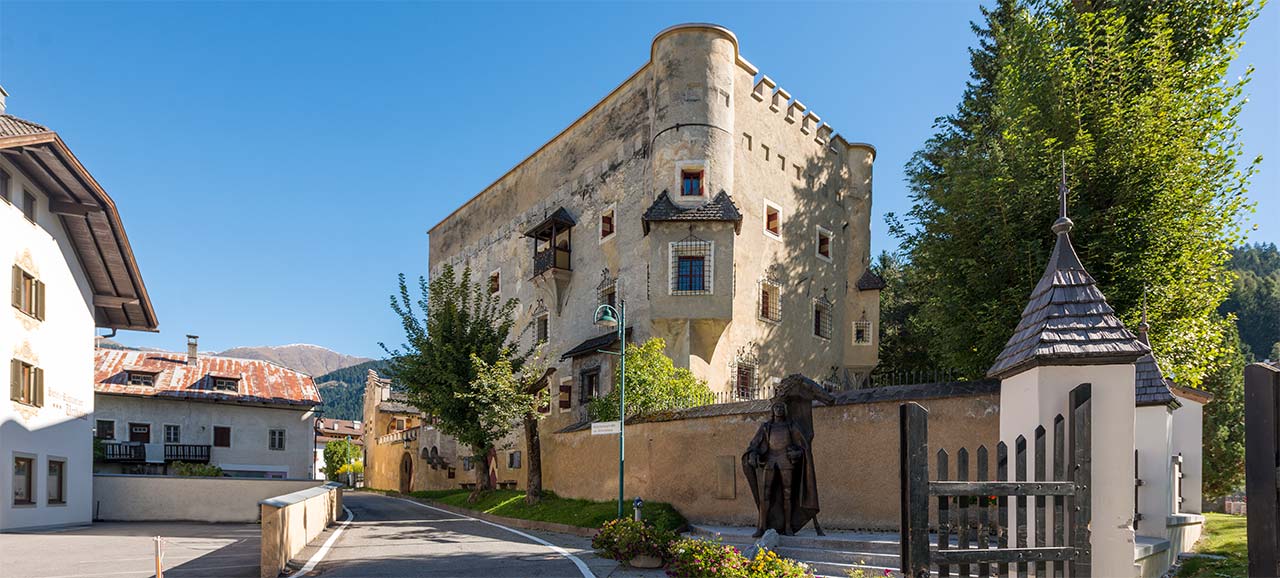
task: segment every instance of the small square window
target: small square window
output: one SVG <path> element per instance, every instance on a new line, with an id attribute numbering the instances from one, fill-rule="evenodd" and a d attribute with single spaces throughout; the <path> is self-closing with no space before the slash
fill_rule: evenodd
<path id="1" fill-rule="evenodd" d="M 781 208 L 774 204 L 767 201 L 765 202 L 764 223 L 764 231 L 766 235 L 775 239 L 781 239 L 780 231 L 781 221 Z"/>
<path id="2" fill-rule="evenodd" d="M 164 443 L 169 444 L 177 444 L 181 443 L 181 429 L 179 425 L 174 425 L 170 424 L 168 425 L 164 425 Z"/>
<path id="3" fill-rule="evenodd" d="M 50 459 L 48 462 L 48 469 L 46 482 L 47 490 L 47 503 L 52 504 L 66 504 L 66 481 L 65 477 L 66 461 Z"/>
<path id="4" fill-rule="evenodd" d="M 601 214 L 599 227 L 600 229 L 600 240 L 610 239 L 615 233 L 615 210 L 612 206 Z"/>
<path id="5" fill-rule="evenodd" d="M 777 323 L 781 320 L 780 293 L 782 287 L 778 283 L 768 280 L 762 280 L 760 283 L 759 300 L 759 317 L 763 320 Z"/>
<path id="6" fill-rule="evenodd" d="M 816 229 L 816 240 L 815 255 L 826 261 L 831 261 L 831 254 L 832 250 L 831 246 L 833 236 L 831 232 L 819 226 Z"/>
<path id="7" fill-rule="evenodd" d="M 115 422 L 111 420 L 100 420 L 96 420 L 95 432 L 95 438 L 106 440 L 113 440 L 115 437 Z"/>
<path id="8" fill-rule="evenodd" d="M 490 295 L 496 294 L 500 292 L 501 285 L 500 284 L 500 271 L 494 271 L 489 275 L 488 282 L 488 291 Z"/>
<path id="9" fill-rule="evenodd" d="M 27 457 L 15 457 L 13 465 L 13 505 L 29 505 L 34 504 L 34 459 Z"/>
<path id="10" fill-rule="evenodd" d="M 269 431 L 269 449 L 275 451 L 283 451 L 285 448 L 285 430 L 281 429 L 273 429 Z"/>
<path id="11" fill-rule="evenodd" d="M 703 185 L 703 180 L 704 172 L 700 169 L 683 169 L 681 172 L 681 196 L 700 196 L 704 194 Z"/>
<path id="12" fill-rule="evenodd" d="M 853 343 L 860 345 L 864 345 L 871 344 L 873 339 L 872 328 L 873 330 L 872 322 L 867 320 L 862 320 L 853 322 Z"/>

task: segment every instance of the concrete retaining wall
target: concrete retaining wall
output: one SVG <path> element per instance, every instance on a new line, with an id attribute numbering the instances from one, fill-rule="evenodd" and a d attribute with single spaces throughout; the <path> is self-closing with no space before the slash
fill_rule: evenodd
<path id="1" fill-rule="evenodd" d="M 95 474 L 93 480 L 94 519 L 104 521 L 186 521 L 251 523 L 259 520 L 259 502 L 265 499 L 319 486 L 319 482 L 312 480 L 283 480 L 263 479 Z"/>
<path id="2" fill-rule="evenodd" d="M 315 487 L 261 501 L 261 561 L 260 570 L 262 578 L 273 578 L 280 575 L 288 561 L 324 531 L 327 526 L 335 522 L 343 508 L 341 484 L 331 482 L 319 487 Z"/>

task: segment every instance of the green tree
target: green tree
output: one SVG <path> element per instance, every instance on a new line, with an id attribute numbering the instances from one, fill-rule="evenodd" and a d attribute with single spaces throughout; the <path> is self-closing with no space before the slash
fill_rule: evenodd
<path id="1" fill-rule="evenodd" d="M 390 358 L 389 371 L 414 406 L 436 419 L 441 432 L 456 439 L 458 443 L 471 449 L 474 456 L 484 456 L 485 464 L 475 468 L 477 494 L 494 488 L 494 483 L 489 474 L 494 458 L 495 443 L 501 438 L 494 424 L 505 408 L 484 408 L 472 390 L 477 378 L 477 359 L 487 365 L 508 362 L 513 372 L 519 372 L 526 356 L 515 353 L 508 343 L 514 321 L 515 299 L 503 302 L 480 283 L 472 281 L 471 269 L 465 268 L 459 278 L 451 266 L 445 265 L 434 279 L 419 278 L 419 299 L 412 298 L 403 274 L 399 279 L 399 294 L 391 297 L 391 308 L 400 318 L 405 335 L 405 343 L 394 351 L 383 345 Z"/>
<path id="2" fill-rule="evenodd" d="M 662 338 L 652 338 L 642 344 L 629 343 L 626 349 L 626 403 L 627 417 L 670 411 L 712 403 L 713 395 L 705 380 L 696 377 L 686 368 L 677 368 L 671 359 L 664 354 L 665 342 Z M 592 400 L 587 407 L 592 419 L 598 421 L 610 421 L 619 419 L 619 388 L 615 387 L 606 395 Z M 619 383 L 620 371 L 615 371 L 614 384 Z"/>
<path id="3" fill-rule="evenodd" d="M 983 375 L 1010 336 L 1053 246 L 1049 225 L 1057 217 L 1056 184 L 1063 159 L 1067 166 L 1075 248 L 1125 322 L 1136 324 L 1144 287 L 1150 287 L 1149 309 L 1157 352 L 1184 384 L 1199 385 L 1216 357 L 1227 325 L 1215 312 L 1232 285 L 1224 260 L 1240 238 L 1240 223 L 1251 206 L 1243 194 L 1259 160 L 1242 163 L 1237 121 L 1248 76 L 1229 81 L 1224 75 L 1258 6 L 1248 1 L 1210 0 L 1170 3 L 1132 1 L 1003 0 L 986 12 L 972 56 L 973 76 L 956 113 L 936 122 L 936 132 L 907 166 L 913 206 L 902 219 L 890 216 L 891 229 L 902 241 L 920 306 L 916 326 L 935 360 L 971 376 Z"/>
<path id="4" fill-rule="evenodd" d="M 540 441 L 538 423 L 543 414 L 540 409 L 550 403 L 548 380 L 553 371 L 548 371 L 546 360 L 540 348 L 517 372 L 510 359 L 504 357 L 491 364 L 473 356 L 476 378 L 470 391 L 461 395 L 477 406 L 481 427 L 488 429 L 488 435 L 497 443 L 512 431 L 515 422 L 521 422 L 525 433 L 527 462 L 526 473 L 526 503 L 533 504 L 540 502 L 542 495 Z"/>
<path id="5" fill-rule="evenodd" d="M 1230 261 L 1230 267 L 1237 277 L 1229 297 L 1218 309 L 1224 315 L 1235 315 L 1241 339 L 1253 356 L 1268 357 L 1275 359 L 1272 349 L 1280 340 L 1280 253 L 1275 244 L 1253 244 L 1239 247 L 1234 250 Z"/>
<path id="6" fill-rule="evenodd" d="M 1233 492 L 1242 485 L 1244 477 L 1244 406 L 1243 374 L 1246 363 L 1239 336 L 1234 327 L 1228 325 L 1221 347 L 1222 354 L 1215 360 L 1203 383 L 1203 389 L 1215 397 L 1204 407 L 1203 428 L 1203 491 L 1207 499 L 1215 499 Z"/>
<path id="7" fill-rule="evenodd" d="M 324 469 L 327 477 L 332 480 L 338 479 L 337 474 L 341 468 L 360 461 L 362 452 L 359 446 L 347 440 L 334 440 L 327 443 L 322 453 L 326 464 Z"/>
<path id="8" fill-rule="evenodd" d="M 928 346 L 918 325 L 920 304 L 915 297 L 919 293 L 910 285 L 915 278 L 912 274 L 910 264 L 893 254 L 884 251 L 873 264 L 872 268 L 885 282 L 885 286 L 880 292 L 880 361 L 878 369 L 886 371 L 917 371 L 937 369 L 928 352 Z"/>

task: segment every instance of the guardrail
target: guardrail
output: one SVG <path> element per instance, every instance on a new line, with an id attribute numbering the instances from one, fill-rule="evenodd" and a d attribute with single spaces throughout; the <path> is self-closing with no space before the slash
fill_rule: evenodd
<path id="1" fill-rule="evenodd" d="M 296 555 L 325 530 L 327 526 L 336 522 L 342 510 L 342 484 L 330 482 L 323 485 L 263 500 L 259 503 L 261 511 L 261 547 L 260 578 L 274 578 L 278 576 L 292 557 Z"/>

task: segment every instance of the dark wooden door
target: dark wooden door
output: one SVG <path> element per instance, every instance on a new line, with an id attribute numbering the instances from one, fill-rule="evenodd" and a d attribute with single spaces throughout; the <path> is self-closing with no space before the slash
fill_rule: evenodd
<path id="1" fill-rule="evenodd" d="M 411 490 L 411 485 L 413 470 L 413 460 L 410 453 L 403 453 L 400 467 L 400 492 L 408 494 Z"/>
<path id="2" fill-rule="evenodd" d="M 1266 363 L 1255 363 L 1245 368 L 1245 462 L 1248 514 L 1247 519 L 1249 576 L 1280 576 L 1280 482 L 1280 366 Z"/>
<path id="3" fill-rule="evenodd" d="M 129 423 L 129 442 L 147 443 L 151 443 L 151 437 L 150 424 L 140 423 Z"/>

